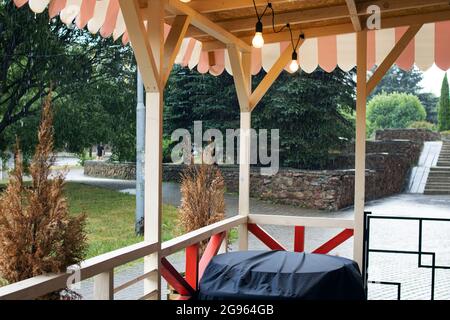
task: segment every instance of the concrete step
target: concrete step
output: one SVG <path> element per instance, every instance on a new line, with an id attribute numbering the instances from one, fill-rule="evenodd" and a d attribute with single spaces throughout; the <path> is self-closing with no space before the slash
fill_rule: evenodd
<path id="1" fill-rule="evenodd" d="M 425 189 L 424 194 L 427 195 L 450 195 L 450 190 L 446 190 L 446 191 L 430 189 Z"/>
<path id="2" fill-rule="evenodd" d="M 448 172 L 450 171 L 450 167 L 438 166 L 434 167 L 433 167 L 429 170 L 432 172 Z"/>
<path id="3" fill-rule="evenodd" d="M 450 175 L 447 171 L 447 173 L 439 172 L 430 172 L 429 177 L 430 178 L 450 178 Z"/>
<path id="4" fill-rule="evenodd" d="M 450 142 L 444 141 L 442 146 L 436 167 L 432 167 L 430 170 L 425 189 L 424 194 L 433 195 L 450 195 Z"/>
<path id="5" fill-rule="evenodd" d="M 436 183 L 444 183 L 442 184 L 449 183 L 450 185 L 450 178 L 448 177 L 428 177 L 427 184 Z"/>
<path id="6" fill-rule="evenodd" d="M 448 184 L 445 183 L 427 182 L 426 188 L 428 189 L 439 190 L 449 190 L 450 192 L 450 183 Z"/>
<path id="7" fill-rule="evenodd" d="M 428 178 L 428 182 L 436 181 L 440 181 L 444 182 L 448 181 L 450 184 L 450 177 L 446 176 L 429 176 Z"/>
<path id="8" fill-rule="evenodd" d="M 430 176 L 450 176 L 450 172 L 448 171 L 430 171 Z"/>

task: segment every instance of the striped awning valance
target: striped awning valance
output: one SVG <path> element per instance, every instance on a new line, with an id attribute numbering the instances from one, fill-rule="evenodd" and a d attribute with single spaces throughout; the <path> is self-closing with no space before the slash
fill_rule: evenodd
<path id="1" fill-rule="evenodd" d="M 104 37 L 112 37 L 116 40 L 120 39 L 125 46 L 129 42 L 125 23 L 117 0 L 13 0 L 17 7 L 21 7 L 27 4 L 36 13 L 42 12 L 48 7 L 50 19 L 59 15 L 61 20 L 68 25 L 74 24 L 79 28 L 86 28 L 93 33 L 99 33 Z M 410 70 L 414 65 L 424 71 L 431 67 L 434 63 L 442 70 L 450 70 L 450 21 L 425 24 L 396 62 L 397 66 L 404 70 Z M 338 67 L 346 72 L 356 66 L 356 37 L 355 33 L 307 39 L 299 50 L 299 63 L 303 71 L 310 73 L 320 67 L 329 73 Z M 192 68 L 197 68 L 198 72 L 219 75 L 226 71 L 232 74 L 227 49 L 218 49 L 212 52 L 202 51 L 202 43 L 192 38 L 185 38 L 183 42 L 175 63 Z M 397 28 L 368 31 L 368 69 L 380 64 L 406 30 L 404 27 Z M 268 71 L 289 43 L 279 43 L 267 44 L 261 49 L 253 49 L 252 56 L 252 74 L 257 74 L 263 69 Z M 166 24 L 166 36 L 171 28 Z"/>

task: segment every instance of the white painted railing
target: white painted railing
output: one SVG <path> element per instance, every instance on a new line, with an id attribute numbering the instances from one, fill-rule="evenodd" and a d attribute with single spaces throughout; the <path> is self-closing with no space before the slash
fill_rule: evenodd
<path id="1" fill-rule="evenodd" d="M 150 277 L 154 276 L 157 270 L 150 270 L 139 276 L 124 283 L 114 287 L 114 268 L 124 265 L 159 251 L 159 257 L 162 259 L 221 233 L 227 232 L 236 227 L 249 224 L 313 227 L 353 229 L 354 225 L 353 219 L 322 218 L 272 215 L 251 214 L 247 216 L 235 216 L 162 243 L 159 249 L 158 243 L 150 243 L 142 242 L 85 260 L 81 265 L 68 268 L 70 272 L 63 274 L 53 274 L 38 276 L 0 288 L 0 300 L 13 299 L 35 299 L 50 293 L 67 287 L 69 282 L 71 284 L 94 277 L 94 299 L 103 300 L 109 300 L 114 299 L 114 294 Z M 145 294 L 141 299 L 147 299 L 154 298 L 158 293 L 154 291 Z M 74 269 L 77 274 L 74 278 Z"/>
<path id="2" fill-rule="evenodd" d="M 291 226 L 317 227 L 324 228 L 339 228 L 354 229 L 354 220 L 345 218 L 319 218 L 313 217 L 291 216 L 270 215 L 256 214 L 250 214 L 248 217 L 248 223 L 255 224 L 268 225 Z"/>
<path id="3" fill-rule="evenodd" d="M 114 288 L 114 268 L 121 266 L 154 253 L 158 251 L 158 244 L 142 242 L 101 255 L 82 262 L 80 266 L 75 266 L 68 268 L 69 272 L 62 274 L 53 274 L 38 276 L 6 286 L 0 288 L 0 300 L 36 299 L 47 294 L 67 287 L 68 280 L 75 280 L 77 282 L 94 277 L 94 299 L 103 300 L 114 299 L 114 294 L 136 283 L 152 276 L 157 270 L 151 270 L 140 276 Z M 247 222 L 247 217 L 239 216 L 235 216 L 224 220 L 173 239 L 162 243 L 160 251 L 160 258 L 166 257 L 174 253 L 182 250 L 189 246 L 208 239 L 213 235 L 224 232 Z M 156 292 L 151 292 L 142 297 L 143 299 L 151 298 Z M 73 277 L 74 274 L 73 269 L 77 273 L 77 277 Z"/>

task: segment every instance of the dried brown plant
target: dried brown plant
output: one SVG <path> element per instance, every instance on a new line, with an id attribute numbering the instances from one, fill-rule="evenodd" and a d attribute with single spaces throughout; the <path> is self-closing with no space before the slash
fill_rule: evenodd
<path id="1" fill-rule="evenodd" d="M 179 210 L 179 223 L 183 232 L 189 232 L 222 220 L 223 220 L 225 213 L 224 188 L 224 179 L 218 167 L 213 165 L 201 164 L 203 165 L 191 165 L 186 168 L 181 176 L 181 204 Z M 201 252 L 205 247 L 206 243 L 201 243 L 200 248 Z"/>
<path id="2" fill-rule="evenodd" d="M 75 217 L 69 216 L 68 203 L 64 196 L 65 172 L 52 174 L 51 167 L 54 163 L 53 148 L 53 119 L 51 105 L 51 92 L 46 99 L 42 109 L 41 121 L 38 133 L 38 144 L 30 167 L 31 185 L 23 184 L 23 164 L 21 152 L 17 141 L 15 153 L 15 166 L 6 189 L 0 197 L 0 278 L 12 283 L 42 274 L 66 272 L 66 268 L 71 265 L 80 263 L 84 259 L 87 246 L 87 241 L 85 230 L 86 218 L 84 214 Z M 59 293 L 54 293 L 46 298 L 59 298 Z"/>

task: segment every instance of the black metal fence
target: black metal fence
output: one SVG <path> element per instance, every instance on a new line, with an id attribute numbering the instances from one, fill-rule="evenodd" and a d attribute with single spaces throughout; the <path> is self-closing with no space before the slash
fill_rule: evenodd
<path id="1" fill-rule="evenodd" d="M 363 272 L 364 282 L 366 285 L 366 294 L 368 289 L 368 284 L 374 284 L 396 286 L 397 288 L 397 300 L 401 299 L 401 282 L 379 281 L 369 280 L 369 276 L 368 272 L 370 261 L 370 253 L 398 254 L 413 255 L 418 255 L 418 268 L 429 268 L 431 271 L 430 300 L 434 300 L 435 296 L 436 269 L 450 269 L 450 266 L 436 265 L 436 253 L 423 251 L 423 227 L 424 223 L 433 221 L 434 222 L 450 222 L 450 219 L 438 218 L 405 217 L 397 216 L 381 216 L 373 215 L 369 212 L 365 212 L 364 217 L 364 244 L 363 251 L 364 249 Z M 393 220 L 418 221 L 418 228 L 417 251 L 397 250 L 390 250 L 371 248 L 370 243 L 370 228 L 372 220 Z M 431 264 L 429 265 L 422 263 L 422 256 L 431 256 Z"/>

